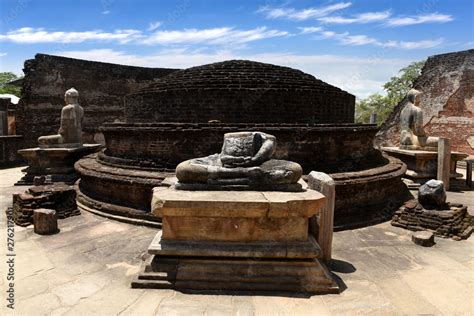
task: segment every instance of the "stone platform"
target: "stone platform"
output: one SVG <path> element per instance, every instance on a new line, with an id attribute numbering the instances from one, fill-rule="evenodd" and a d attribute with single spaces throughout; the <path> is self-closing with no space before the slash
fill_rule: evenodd
<path id="1" fill-rule="evenodd" d="M 382 147 L 383 151 L 388 154 L 403 161 L 407 166 L 407 170 L 405 176 L 417 183 L 421 184 L 430 179 L 437 179 L 437 173 L 438 151 L 412 150 L 401 149 L 397 147 Z M 458 178 L 463 176 L 456 172 L 457 162 L 469 157 L 467 154 L 459 152 L 451 152 L 450 178 Z"/>
<path id="2" fill-rule="evenodd" d="M 79 177 L 74 168 L 75 162 L 87 155 L 97 152 L 103 145 L 98 144 L 84 144 L 84 146 L 72 148 L 40 148 L 40 147 L 24 149 L 19 150 L 18 152 L 27 163 L 28 167 L 22 170 L 25 174 L 15 185 L 32 185 L 34 177 L 39 176 L 46 176 L 47 180 L 47 184 L 58 182 L 62 182 L 72 184 L 76 182 Z"/>
<path id="3" fill-rule="evenodd" d="M 178 191 L 173 186 L 169 188 L 158 187 L 153 190 L 152 213 L 162 218 L 162 232 L 158 233 L 148 249 L 148 253 L 153 256 L 146 263 L 144 269 L 132 283 L 133 288 L 179 289 L 184 291 L 225 292 L 244 291 L 270 292 L 274 291 L 310 293 L 337 293 L 340 289 L 321 260 L 322 255 L 320 247 L 308 231 L 309 218 L 316 215 L 322 207 L 325 199 L 323 195 L 313 190 L 301 192 L 214 191 Z"/>

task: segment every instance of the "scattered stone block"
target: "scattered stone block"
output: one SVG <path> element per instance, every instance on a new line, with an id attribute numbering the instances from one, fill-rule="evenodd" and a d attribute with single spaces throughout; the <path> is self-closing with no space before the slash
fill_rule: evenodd
<path id="1" fill-rule="evenodd" d="M 54 184 L 52 185 L 44 185 L 31 187 L 24 193 L 13 195 L 13 219 L 16 224 L 20 226 L 27 226 L 33 223 L 33 214 L 34 210 L 44 208 L 55 210 L 57 218 L 61 219 L 81 214 L 76 205 L 76 192 L 73 186 L 64 184 Z"/>
<path id="2" fill-rule="evenodd" d="M 412 236 L 412 240 L 415 244 L 426 247 L 430 247 L 434 245 L 434 235 L 432 232 L 426 231 L 417 231 L 419 232 L 415 232 Z"/>
<path id="3" fill-rule="evenodd" d="M 54 234 L 58 232 L 58 227 L 56 214 L 55 210 L 49 209 L 38 209 L 33 211 L 34 232 L 37 234 L 46 235 Z"/>

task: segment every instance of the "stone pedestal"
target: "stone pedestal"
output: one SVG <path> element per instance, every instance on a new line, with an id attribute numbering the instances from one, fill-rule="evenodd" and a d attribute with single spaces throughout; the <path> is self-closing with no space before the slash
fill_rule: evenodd
<path id="1" fill-rule="evenodd" d="M 101 148 L 101 144 L 84 144 L 83 146 L 74 148 L 31 148 L 18 150 L 18 153 L 26 160 L 28 167 L 21 171 L 27 174 L 15 184 L 18 185 L 31 185 L 35 176 L 46 176 L 47 180 L 46 184 L 57 182 L 64 182 L 72 185 L 79 177 L 74 168 L 75 162 L 85 156 L 93 153 L 97 151 Z"/>
<path id="2" fill-rule="evenodd" d="M 407 166 L 406 177 L 414 181 L 415 183 L 422 184 L 431 179 L 437 179 L 438 156 L 438 152 L 434 151 L 412 150 L 407 150 L 396 147 L 382 147 L 382 150 L 388 154 L 403 161 Z M 460 152 L 451 152 L 450 167 L 450 178 L 458 178 L 463 176 L 456 172 L 456 168 L 457 162 L 469 156 L 468 155 Z"/>
<path id="3" fill-rule="evenodd" d="M 154 188 L 152 211 L 155 215 L 162 217 L 163 229 L 152 242 L 148 250 L 151 255 L 143 270 L 132 283 L 133 288 L 143 288 L 176 289 L 186 291 L 212 292 L 217 291 L 221 293 L 239 291 L 270 292 L 336 293 L 340 290 L 322 261 L 322 252 L 314 237 L 309 234 L 309 218 L 316 215 L 324 205 L 325 199 L 323 195 L 313 190 L 301 192 L 214 191 L 178 191 L 173 186 L 169 188 Z"/>

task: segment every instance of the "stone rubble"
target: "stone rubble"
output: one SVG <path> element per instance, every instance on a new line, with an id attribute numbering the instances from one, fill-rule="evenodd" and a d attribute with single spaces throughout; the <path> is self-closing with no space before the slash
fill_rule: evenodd
<path id="1" fill-rule="evenodd" d="M 20 226 L 27 226 L 33 223 L 33 214 L 34 210 L 42 208 L 52 209 L 56 211 L 56 215 L 58 219 L 62 219 L 80 214 L 76 204 L 76 193 L 74 186 L 58 183 L 57 184 L 36 186 L 29 188 L 25 193 L 15 194 L 13 196 L 13 219 L 16 224 Z"/>

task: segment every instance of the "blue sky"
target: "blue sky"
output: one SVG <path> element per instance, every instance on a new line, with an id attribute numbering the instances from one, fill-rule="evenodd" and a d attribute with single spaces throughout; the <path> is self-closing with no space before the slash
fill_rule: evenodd
<path id="1" fill-rule="evenodd" d="M 0 5 L 0 71 L 11 71 L 21 75 L 24 60 L 33 58 L 36 52 L 109 62 L 142 66 L 182 68 L 230 59 L 248 59 L 288 66 L 302 70 L 361 97 L 381 90 L 381 86 L 402 67 L 435 54 L 474 48 L 473 0 L 374 1 L 361 0 L 321 1 L 227 1 L 183 0 L 171 1 L 91 0 L 73 1 L 1 0 Z"/>

